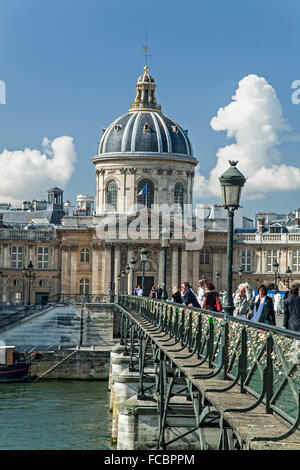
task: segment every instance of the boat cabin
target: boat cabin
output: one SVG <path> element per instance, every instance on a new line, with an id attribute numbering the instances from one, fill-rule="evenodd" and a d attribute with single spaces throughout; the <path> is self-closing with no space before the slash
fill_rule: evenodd
<path id="1" fill-rule="evenodd" d="M 10 365 L 14 364 L 15 350 L 15 346 L 0 346 L 0 365 Z"/>

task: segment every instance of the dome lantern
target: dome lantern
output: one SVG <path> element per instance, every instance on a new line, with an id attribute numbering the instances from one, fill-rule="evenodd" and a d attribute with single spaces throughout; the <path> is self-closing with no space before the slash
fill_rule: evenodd
<path id="1" fill-rule="evenodd" d="M 147 65 L 144 67 L 145 73 L 139 77 L 136 86 L 136 96 L 134 104 L 130 105 L 130 111 L 141 110 L 150 110 L 161 111 L 161 106 L 157 104 L 155 96 L 155 90 L 156 86 L 153 78 L 148 72 L 148 67 Z"/>

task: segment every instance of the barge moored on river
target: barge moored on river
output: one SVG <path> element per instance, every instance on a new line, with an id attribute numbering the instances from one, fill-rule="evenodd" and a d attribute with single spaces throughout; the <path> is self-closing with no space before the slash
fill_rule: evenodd
<path id="1" fill-rule="evenodd" d="M 28 354 L 16 352 L 15 350 L 15 346 L 0 346 L 0 384 L 7 383 L 25 382 L 29 382 L 34 379 L 30 372 L 30 367 L 33 361 L 40 359 L 42 356 L 42 354 L 36 351 Z"/>

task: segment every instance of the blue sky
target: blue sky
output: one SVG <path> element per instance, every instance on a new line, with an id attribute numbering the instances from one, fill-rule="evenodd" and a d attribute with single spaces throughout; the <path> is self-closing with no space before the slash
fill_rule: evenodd
<path id="1" fill-rule="evenodd" d="M 265 78 L 275 90 L 291 130 L 287 135 L 296 136 L 295 142 L 284 142 L 278 147 L 283 161 L 298 168 L 300 155 L 299 128 L 300 105 L 291 103 L 292 81 L 300 79 L 299 30 L 300 4 L 297 0 L 189 0 L 185 2 L 174 0 L 144 2 L 133 0 L 2 0 L 0 4 L 0 80 L 5 81 L 7 90 L 6 105 L 0 105 L 0 152 L 6 149 L 12 152 L 26 148 L 42 150 L 41 143 L 45 136 L 52 140 L 62 135 L 73 136 L 77 155 L 76 169 L 65 187 L 65 198 L 74 201 L 76 193 L 95 193 L 94 165 L 90 161 L 96 153 L 102 127 L 106 127 L 118 116 L 126 112 L 134 99 L 136 78 L 143 72 L 144 62 L 141 49 L 147 28 L 150 47 L 150 72 L 156 80 L 157 88 L 156 96 L 164 112 L 179 122 L 184 129 L 188 129 L 195 156 L 199 159 L 201 172 L 206 178 L 216 163 L 216 151 L 230 143 L 225 132 L 215 132 L 209 124 L 219 108 L 230 103 L 240 80 L 251 73 Z M 259 200 L 244 201 L 245 212 L 251 216 L 257 210 L 286 211 L 300 207 L 298 188 L 291 191 L 273 192 Z M 25 200 L 30 192 L 27 181 L 23 191 Z M 213 197 L 204 202 L 220 202 Z"/>

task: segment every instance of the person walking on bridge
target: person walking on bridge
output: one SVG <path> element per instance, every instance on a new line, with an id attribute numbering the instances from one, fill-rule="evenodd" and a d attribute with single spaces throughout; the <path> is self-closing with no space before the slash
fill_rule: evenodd
<path id="1" fill-rule="evenodd" d="M 182 302 L 187 305 L 200 308 L 200 305 L 194 293 L 190 287 L 190 284 L 187 282 L 183 282 L 181 286 L 181 290 Z"/>
<path id="2" fill-rule="evenodd" d="M 249 289 L 248 284 L 240 284 L 236 293 L 234 297 L 234 305 L 235 309 L 233 315 L 241 318 L 246 319 L 248 313 L 250 308 L 251 295 Z"/>
<path id="3" fill-rule="evenodd" d="M 213 282 L 208 281 L 205 285 L 205 292 L 202 304 L 202 308 L 211 311 L 219 312 L 222 311 L 222 306 L 219 297 L 218 293 L 215 289 Z"/>
<path id="4" fill-rule="evenodd" d="M 276 322 L 274 309 L 273 300 L 270 296 L 267 295 L 267 288 L 265 285 L 261 285 L 258 289 L 258 296 L 256 296 L 252 305 L 253 309 L 253 312 L 251 317 L 251 321 L 258 322 L 270 325 L 276 326 Z"/>
<path id="5" fill-rule="evenodd" d="M 283 327 L 290 330 L 296 331 L 300 331 L 300 303 L 299 290 L 298 286 L 292 286 L 289 292 L 289 296 L 287 298 L 284 302 L 284 314 Z"/>
<path id="6" fill-rule="evenodd" d="M 281 314 L 282 306 L 282 297 L 280 293 L 279 289 L 277 289 L 275 294 L 274 297 L 274 308 L 277 316 Z"/>

